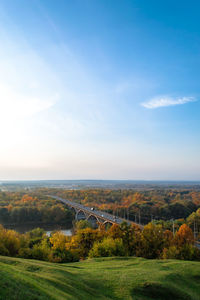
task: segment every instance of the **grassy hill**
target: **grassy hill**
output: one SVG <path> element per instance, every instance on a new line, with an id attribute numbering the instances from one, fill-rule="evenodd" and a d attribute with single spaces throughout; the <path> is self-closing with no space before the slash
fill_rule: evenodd
<path id="1" fill-rule="evenodd" d="M 196 262 L 169 260 L 165 261 L 159 260 L 147 260 L 139 258 L 106 258 L 89 260 L 77 263 L 63 264 L 55 264 L 32 260 L 19 259 L 0 256 L 0 300 L 18 299 L 22 300 L 33 299 L 82 299 L 117 299 L 139 299 L 143 300 L 148 299 L 176 300 L 187 299 L 200 299 L 200 263 Z"/>

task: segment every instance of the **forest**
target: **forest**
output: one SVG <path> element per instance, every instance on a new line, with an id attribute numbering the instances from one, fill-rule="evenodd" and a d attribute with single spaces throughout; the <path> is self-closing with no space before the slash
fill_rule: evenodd
<path id="1" fill-rule="evenodd" d="M 183 223 L 187 223 L 197 234 L 200 230 L 200 190 L 186 189 L 181 188 L 177 189 L 158 189 L 140 191 L 136 191 L 132 189 L 120 189 L 116 190 L 108 189 L 95 189 L 73 190 L 57 189 L 41 188 L 29 191 L 24 190 L 11 192 L 12 191 L 0 192 L 0 224 L 5 225 L 11 224 L 15 225 L 32 223 L 37 224 L 46 224 L 71 225 L 74 218 L 74 213 L 65 205 L 47 196 L 49 194 L 53 194 L 100 210 L 106 211 L 119 216 L 145 225 L 151 222 L 162 225 L 166 229 L 172 230 L 174 225 L 176 231 Z"/>
<path id="2" fill-rule="evenodd" d="M 167 259 L 169 258 L 187 260 L 200 260 L 200 250 L 194 247 L 194 239 L 192 230 L 184 223 L 175 234 L 168 230 L 164 230 L 161 225 L 157 225 L 150 223 L 141 230 L 138 226 L 128 225 L 125 222 L 120 225 L 113 224 L 107 231 L 103 225 L 97 229 L 93 229 L 86 226 L 85 228 L 77 228 L 75 234 L 69 237 L 59 231 L 52 233 L 49 238 L 43 229 L 38 228 L 24 234 L 20 234 L 13 230 L 6 229 L 0 226 L 0 255 L 34 259 L 43 260 L 57 263 L 78 261 L 83 259 L 97 257 L 126 256 L 131 256 L 142 257 L 150 259 Z"/>
<path id="3" fill-rule="evenodd" d="M 200 190 L 188 189 L 163 189 L 155 188 L 157 189 L 150 190 L 136 191 L 132 189 L 122 189 L 116 190 L 98 189 L 76 190 L 56 190 L 56 189 L 48 191 L 49 193 L 53 193 L 61 197 L 68 199 L 72 201 L 76 201 L 83 204 L 83 205 L 93 207 L 100 210 L 106 211 L 112 214 L 143 224 L 147 224 L 152 221 L 157 224 L 161 224 L 167 229 L 173 230 L 173 224 L 177 230 L 182 224 L 187 223 L 193 230 L 195 226 L 195 233 L 200 232 L 200 207 Z"/>
<path id="4" fill-rule="evenodd" d="M 0 192 L 0 241 L 0 255 L 4 255 L 45 260 L 52 262 L 66 262 L 77 261 L 90 257 L 115 256 L 135 256 L 147 258 L 170 258 L 194 260 L 200 260 L 200 252 L 193 244 L 199 238 L 198 234 L 200 225 L 200 192 L 189 190 L 154 190 L 146 191 L 91 189 L 83 190 L 46 189 L 42 188 L 31 191 Z M 141 222 L 145 225 L 143 231 L 136 225 L 129 225 L 125 222 L 120 225 L 114 225 L 108 229 L 101 225 L 95 230 L 87 221 L 76 222 L 75 234 L 70 237 L 66 236 L 60 231 L 54 232 L 48 237 L 42 228 L 37 228 L 24 234 L 20 234 L 15 231 L 2 227 L 11 224 L 43 224 L 72 224 L 74 217 L 73 212 L 60 202 L 50 198 L 47 194 L 53 194 L 74 201 L 127 218 Z"/>
<path id="5" fill-rule="evenodd" d="M 45 196 L 40 194 L 39 192 L 28 194 L 24 192 L 0 192 L 0 224 L 7 225 L 17 225 L 24 224 L 22 225 L 31 224 L 39 224 L 43 225 L 48 224 L 71 225 L 74 217 L 73 212 L 61 203 L 54 200 L 54 201 Z"/>

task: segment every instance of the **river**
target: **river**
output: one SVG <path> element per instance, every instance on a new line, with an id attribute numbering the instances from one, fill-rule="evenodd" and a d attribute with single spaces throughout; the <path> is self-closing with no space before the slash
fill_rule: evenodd
<path id="1" fill-rule="evenodd" d="M 22 234 L 32 230 L 36 228 L 41 228 L 45 230 L 48 237 L 49 236 L 50 236 L 52 232 L 56 231 L 60 231 L 67 236 L 71 236 L 73 232 L 73 230 L 72 226 L 66 226 L 48 225 L 36 224 L 34 225 L 16 225 L 18 226 L 12 225 L 5 225 L 3 226 L 7 229 L 11 229 L 16 231 Z"/>

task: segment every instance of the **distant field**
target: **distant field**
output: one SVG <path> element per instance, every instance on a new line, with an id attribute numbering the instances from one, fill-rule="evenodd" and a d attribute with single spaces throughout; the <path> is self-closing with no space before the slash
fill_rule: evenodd
<path id="1" fill-rule="evenodd" d="M 28 181 L 0 181 L 0 190 L 5 191 L 16 191 L 27 190 L 25 191 L 41 188 L 47 188 L 72 189 L 89 189 L 93 188 L 108 189 L 131 189 L 142 190 L 161 189 L 159 188 L 166 189 L 191 189 L 200 190 L 200 181 L 181 181 L 147 180 L 35 180 L 37 181 L 31 180 L 32 181 L 26 180 Z"/>
<path id="2" fill-rule="evenodd" d="M 114 258 L 94 259 L 76 263 L 64 264 L 55 264 L 37 261 L 4 257 L 0 256 L 0 299 L 4 300 L 15 299 L 23 300 L 32 299 L 88 299 L 139 299 L 143 300 L 148 299 L 176 300 L 187 299 L 200 299 L 200 263 L 196 262 L 170 260 L 166 261 L 156 260 L 147 260 L 139 258 Z"/>

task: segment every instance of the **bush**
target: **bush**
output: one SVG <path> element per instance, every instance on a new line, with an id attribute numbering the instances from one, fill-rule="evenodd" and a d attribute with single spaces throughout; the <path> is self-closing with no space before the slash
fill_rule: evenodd
<path id="1" fill-rule="evenodd" d="M 51 262 L 57 263 L 61 263 L 72 262 L 79 261 L 79 257 L 76 252 L 74 252 L 67 250 L 62 251 L 58 249 L 50 251 L 50 252 L 48 256 L 48 260 Z"/>
<path id="2" fill-rule="evenodd" d="M 179 254 L 179 252 L 176 246 L 170 246 L 169 248 L 165 248 L 163 249 L 162 258 L 165 259 L 177 259 L 177 258 Z"/>
<path id="3" fill-rule="evenodd" d="M 49 256 L 51 250 L 48 244 L 48 239 L 43 239 L 41 243 L 37 244 L 34 245 L 32 251 L 32 256 L 34 259 L 43 260 L 48 260 L 48 256 Z"/>
<path id="4" fill-rule="evenodd" d="M 180 248 L 179 251 L 179 256 L 177 257 L 178 259 L 187 260 L 196 260 L 200 258 L 200 252 L 197 248 L 190 244 L 186 244 Z"/>
<path id="5" fill-rule="evenodd" d="M 200 260 L 200 250 L 190 244 L 185 244 L 184 246 L 177 248 L 176 246 L 172 246 L 168 248 L 164 248 L 162 256 L 162 258 L 167 259 L 173 259 L 190 260 Z"/>
<path id="6" fill-rule="evenodd" d="M 7 248 L 5 247 L 3 243 L 0 242 L 0 255 L 7 256 L 9 256 L 9 252 Z"/>
<path id="7" fill-rule="evenodd" d="M 109 237 L 108 237 L 103 240 L 104 241 L 99 242 L 95 242 L 92 248 L 89 253 L 89 257 L 100 257 L 117 256 L 124 256 L 125 254 L 125 250 L 123 244 L 122 239 L 115 239 L 115 240 Z"/>
<path id="8" fill-rule="evenodd" d="M 18 257 L 24 258 L 28 258 L 26 259 L 31 258 L 32 258 L 32 250 L 29 248 L 21 248 L 20 250 L 19 248 Z"/>
<path id="9" fill-rule="evenodd" d="M 76 230 L 89 228 L 93 228 L 92 224 L 90 224 L 92 223 L 86 220 L 79 220 L 81 221 L 77 221 L 75 225 L 76 229 Z"/>

